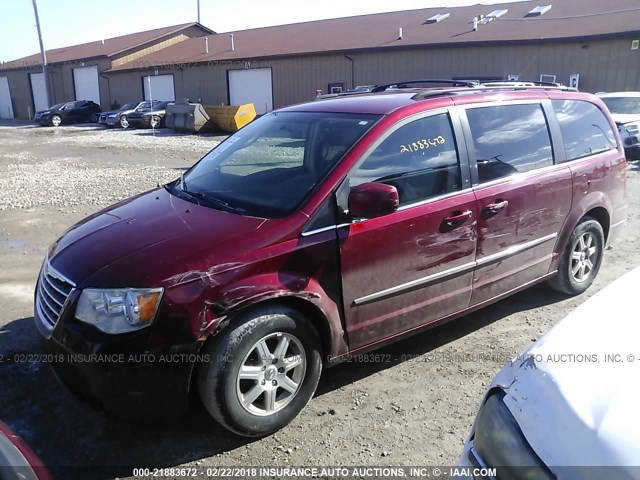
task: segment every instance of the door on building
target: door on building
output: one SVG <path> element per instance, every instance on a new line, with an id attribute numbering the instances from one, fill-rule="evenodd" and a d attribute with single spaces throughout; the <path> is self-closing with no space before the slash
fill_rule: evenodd
<path id="1" fill-rule="evenodd" d="M 45 82 L 43 73 L 30 73 L 30 79 L 32 94 L 34 105 L 35 112 L 47 110 L 49 107 L 47 99 Z"/>
<path id="2" fill-rule="evenodd" d="M 98 70 L 97 66 L 88 66 L 90 67 L 74 68 L 73 73 L 75 93 L 75 99 L 92 101 L 99 105 L 101 104 L 100 97 Z"/>
<path id="3" fill-rule="evenodd" d="M 0 77 L 0 119 L 14 119 L 14 113 L 12 105 L 10 92 L 7 77 Z"/>
<path id="4" fill-rule="evenodd" d="M 230 105 L 240 105 L 249 103 L 253 103 L 258 114 L 263 114 L 273 110 L 273 101 L 272 72 L 270 68 L 257 69 L 233 70 L 228 71 L 229 97 Z"/>
<path id="5" fill-rule="evenodd" d="M 144 98 L 146 100 L 173 101 L 175 100 L 175 95 L 174 78 L 171 74 L 167 75 L 147 76 L 143 78 Z"/>

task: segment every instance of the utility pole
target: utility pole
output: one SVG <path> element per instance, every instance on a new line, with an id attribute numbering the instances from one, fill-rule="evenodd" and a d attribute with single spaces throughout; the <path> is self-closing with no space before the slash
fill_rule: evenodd
<path id="1" fill-rule="evenodd" d="M 200 10 L 200 0 L 197 0 L 197 22 L 200 23 L 201 23 Z"/>
<path id="2" fill-rule="evenodd" d="M 49 82 L 47 70 L 47 65 L 46 52 L 44 48 L 43 43 L 40 25 L 37 4 L 37 0 L 33 0 L 33 5 L 39 42 L 41 52 L 42 60 L 42 68 L 44 80 L 45 88 L 45 92 L 47 104 L 47 108 L 51 106 L 49 89 Z"/>

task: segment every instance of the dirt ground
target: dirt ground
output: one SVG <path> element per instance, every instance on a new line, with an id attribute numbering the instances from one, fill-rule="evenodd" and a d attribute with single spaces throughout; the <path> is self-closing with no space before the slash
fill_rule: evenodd
<path id="1" fill-rule="evenodd" d="M 141 424 L 122 423 L 94 410 L 78 400 L 57 383 L 46 365 L 38 361 L 10 362 L 5 359 L 16 353 L 37 353 L 41 351 L 33 319 L 33 286 L 47 247 L 70 225 L 109 203 L 178 176 L 218 142 L 221 138 L 161 132 L 107 130 L 93 126 L 70 126 L 55 128 L 0 123 L 0 397 L 0 418 L 28 442 L 57 478 L 91 478 L 97 480 L 131 477 L 133 466 L 375 466 L 404 465 L 445 466 L 455 464 L 484 390 L 502 364 L 531 343 L 578 304 L 640 262 L 637 240 L 640 232 L 640 168 L 629 164 L 629 219 L 621 237 L 605 255 L 604 263 L 593 287 L 584 295 L 569 299 L 540 285 L 485 309 L 383 349 L 385 363 L 347 363 L 324 372 L 315 398 L 291 425 L 272 436 L 253 441 L 240 438 L 218 427 L 196 403 L 186 418 Z M 65 470 L 69 466 L 100 467 L 87 473 L 81 470 Z"/>

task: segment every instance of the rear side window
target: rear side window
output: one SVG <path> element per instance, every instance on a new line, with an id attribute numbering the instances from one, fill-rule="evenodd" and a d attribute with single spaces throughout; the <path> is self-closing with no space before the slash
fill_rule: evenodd
<path id="1" fill-rule="evenodd" d="M 567 161 L 576 159 L 610 150 L 617 148 L 615 136 L 607 119 L 601 110 L 595 105 L 586 101 L 564 100 L 554 100 L 552 103 L 558 119 L 564 141 Z"/>
<path id="2" fill-rule="evenodd" d="M 486 182 L 499 178 L 548 166 L 554 164 L 550 137 L 545 117 L 540 104 L 524 104 L 522 105 L 508 105 L 474 108 L 470 108 L 466 112 L 470 127 L 476 155 L 478 172 L 480 182 Z"/>
<path id="3" fill-rule="evenodd" d="M 454 136 L 448 114 L 438 114 L 413 121 L 400 127 L 388 136 L 366 159 L 348 181 L 351 188 L 363 183 L 376 182 L 395 186 L 399 192 L 400 206 L 419 202 L 429 198 L 459 190 L 461 189 L 461 176 Z"/>

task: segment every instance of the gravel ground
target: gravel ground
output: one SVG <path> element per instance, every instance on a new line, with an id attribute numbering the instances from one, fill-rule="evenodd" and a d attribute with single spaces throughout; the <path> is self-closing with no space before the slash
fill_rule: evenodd
<path id="1" fill-rule="evenodd" d="M 93 410 L 67 392 L 53 378 L 46 365 L 34 359 L 10 363 L 2 360 L 13 354 L 39 353 L 40 347 L 32 316 L 33 287 L 46 248 L 70 225 L 99 208 L 177 176 L 217 143 L 220 137 L 171 134 L 167 132 L 101 130 L 93 126 L 47 128 L 0 123 L 0 128 L 0 271 L 0 417 L 32 446 L 59 479 L 88 478 L 96 480 L 130 477 L 132 466 L 303 466 L 450 465 L 456 462 L 486 385 L 506 360 L 521 350 L 589 296 L 640 262 L 636 240 L 640 231 L 640 172 L 635 164 L 629 169 L 630 221 L 613 249 L 606 252 L 604 264 L 593 287 L 584 295 L 569 299 L 540 285 L 476 313 L 382 349 L 373 361 L 348 363 L 324 372 L 316 397 L 290 426 L 267 438 L 251 441 L 231 435 L 213 423 L 196 403 L 187 417 L 150 424 L 122 423 Z M 80 470 L 64 470 L 68 466 L 100 466 L 89 474 Z"/>

